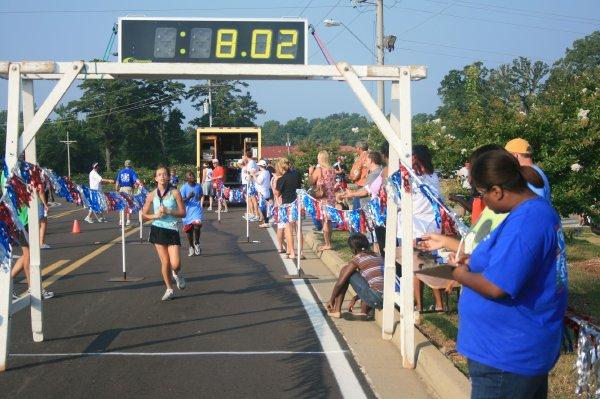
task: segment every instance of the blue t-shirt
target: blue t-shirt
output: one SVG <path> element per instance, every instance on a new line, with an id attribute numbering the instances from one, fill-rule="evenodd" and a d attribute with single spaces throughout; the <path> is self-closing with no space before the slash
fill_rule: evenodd
<path id="1" fill-rule="evenodd" d="M 541 168 L 533 163 L 532 168 L 538 172 L 543 181 L 544 185 L 542 188 L 538 188 L 529 183 L 528 182 L 528 187 L 535 193 L 539 196 L 545 199 L 551 204 L 551 194 L 549 181 L 547 177 Z"/>
<path id="2" fill-rule="evenodd" d="M 203 195 L 201 186 L 198 184 L 191 186 L 188 182 L 182 186 L 180 191 L 186 208 L 186 215 L 183 219 L 183 224 L 185 225 L 190 224 L 195 221 L 203 221 L 203 209 L 200 202 L 201 196 Z M 194 195 L 191 199 L 187 200 L 186 199 L 192 192 Z"/>
<path id="3" fill-rule="evenodd" d="M 563 320 L 567 303 L 567 280 L 566 247 L 559 216 L 546 200 L 540 198 L 525 201 L 512 211 L 500 225 L 478 244 L 470 259 L 470 270 L 475 273 L 482 273 L 485 278 L 506 292 L 507 296 L 500 299 L 489 299 L 464 286 L 459 303 L 459 324 L 457 349 L 468 358 L 505 371 L 526 375 L 545 375 L 554 365 L 559 355 L 562 334 Z"/>
<path id="4" fill-rule="evenodd" d="M 135 183 L 138 179 L 137 175 L 133 169 L 128 167 L 120 170 L 117 174 L 116 179 L 115 179 L 119 187 L 133 187 Z"/>

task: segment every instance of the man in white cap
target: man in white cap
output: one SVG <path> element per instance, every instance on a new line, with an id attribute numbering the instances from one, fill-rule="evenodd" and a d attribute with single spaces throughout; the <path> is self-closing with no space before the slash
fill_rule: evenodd
<path id="1" fill-rule="evenodd" d="M 93 190 L 102 191 L 102 183 L 115 184 L 114 180 L 102 178 L 98 171 L 99 167 L 98 161 L 92 164 L 92 169 L 89 174 L 89 187 Z M 93 223 L 92 215 L 94 214 L 97 218 L 98 222 L 106 222 L 106 220 L 100 216 L 96 214 L 90 209 L 87 216 L 83 219 L 89 223 Z"/>
<path id="2" fill-rule="evenodd" d="M 115 186 L 117 191 L 133 196 L 133 191 L 135 186 L 141 186 L 141 183 L 135 171 L 132 169 L 130 160 L 126 160 L 124 163 L 125 168 L 122 169 L 117 173 Z M 125 211 L 126 217 L 126 226 L 130 226 L 130 213 Z M 120 226 L 121 221 L 119 221 Z"/>

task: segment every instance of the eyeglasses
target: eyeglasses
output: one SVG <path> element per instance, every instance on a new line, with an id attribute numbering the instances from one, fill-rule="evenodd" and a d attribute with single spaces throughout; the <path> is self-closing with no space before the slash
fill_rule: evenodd
<path id="1" fill-rule="evenodd" d="M 472 196 L 475 198 L 481 198 L 485 195 L 484 194 L 488 192 L 488 190 L 484 189 L 479 190 L 479 189 L 474 188 L 472 192 Z"/>

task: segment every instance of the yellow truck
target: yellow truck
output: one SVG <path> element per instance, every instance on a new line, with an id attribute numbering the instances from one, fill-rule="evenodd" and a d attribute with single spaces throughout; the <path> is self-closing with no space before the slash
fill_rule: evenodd
<path id="1" fill-rule="evenodd" d="M 214 159 L 218 159 L 220 164 L 226 168 L 226 179 L 225 184 L 229 185 L 239 183 L 240 172 L 238 162 L 246 150 L 250 150 L 254 159 L 260 159 L 261 155 L 261 128 L 257 127 L 203 127 L 196 130 L 197 136 L 196 140 L 198 181 L 201 180 L 202 162 L 210 162 Z"/>

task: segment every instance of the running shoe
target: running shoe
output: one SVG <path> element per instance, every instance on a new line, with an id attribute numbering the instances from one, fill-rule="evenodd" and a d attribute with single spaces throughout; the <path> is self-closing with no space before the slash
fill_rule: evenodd
<path id="1" fill-rule="evenodd" d="M 164 301 L 166 301 L 171 299 L 174 297 L 174 293 L 173 289 L 166 289 L 166 290 L 161 300 Z"/>
<path id="2" fill-rule="evenodd" d="M 172 275 L 175 280 L 176 284 L 178 289 L 182 290 L 185 289 L 186 285 L 186 282 L 181 270 L 180 270 L 178 274 L 177 274 L 173 271 L 172 270 Z"/>
<path id="3" fill-rule="evenodd" d="M 42 299 L 46 300 L 54 297 L 54 292 L 48 291 L 47 291 L 44 289 L 42 289 L 41 292 Z M 29 288 L 27 291 L 28 294 L 31 294 L 31 292 Z"/>
<path id="4" fill-rule="evenodd" d="M 20 297 L 14 292 L 16 291 L 12 290 L 12 299 L 14 300 L 16 300 Z"/>
<path id="5" fill-rule="evenodd" d="M 84 222 L 85 221 L 88 223 L 93 224 L 94 222 L 92 218 L 88 216 L 84 218 Z"/>
<path id="6" fill-rule="evenodd" d="M 46 244 L 41 244 L 40 247 L 40 249 L 50 249 L 51 247 L 51 246 L 45 243 Z"/>
<path id="7" fill-rule="evenodd" d="M 190 247 L 188 251 L 188 256 L 191 257 L 194 255 L 195 251 L 196 250 L 192 247 Z"/>
<path id="8" fill-rule="evenodd" d="M 201 253 L 201 249 L 199 244 L 195 244 L 194 247 L 194 251 L 195 255 L 200 255 Z M 192 249 L 191 247 L 190 250 Z"/>
<path id="9" fill-rule="evenodd" d="M 128 220 L 126 222 L 126 226 L 130 226 L 131 222 L 132 221 Z"/>

